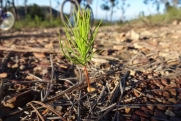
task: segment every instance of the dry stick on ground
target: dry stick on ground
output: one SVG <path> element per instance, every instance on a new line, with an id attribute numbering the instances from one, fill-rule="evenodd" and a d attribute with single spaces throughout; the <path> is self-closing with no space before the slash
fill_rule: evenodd
<path id="1" fill-rule="evenodd" d="M 51 70 L 51 79 L 47 85 L 47 90 L 44 92 L 46 93 L 44 97 L 42 97 L 44 98 L 40 100 L 43 102 L 44 102 L 48 96 L 50 92 L 51 88 L 52 90 L 53 84 L 54 72 L 53 63 L 52 54 L 50 54 Z M 43 93 L 42 91 L 41 95 Z"/>
<path id="2" fill-rule="evenodd" d="M 82 82 L 83 83 L 80 83 L 76 84 L 69 88 L 63 91 L 55 96 L 50 98 L 44 101 L 46 102 L 43 103 L 49 103 L 56 100 L 58 98 L 62 96 L 66 93 L 68 94 L 69 93 L 76 91 L 80 89 L 86 88 L 87 85 L 86 84 Z M 90 83 L 93 84 L 93 83 L 101 81 L 101 80 L 106 78 L 107 77 L 116 73 L 122 70 L 123 69 L 121 68 L 126 68 L 124 67 L 120 68 L 117 70 L 112 71 L 106 74 L 102 75 L 99 77 L 92 78 L 92 80 L 95 80 Z M 30 107 L 26 107 L 28 108 L 23 108 L 25 109 L 21 110 L 14 112 L 8 114 L 2 117 L 9 117 L 23 112 L 23 111 L 31 109 Z"/>
<path id="3" fill-rule="evenodd" d="M 0 50 L 8 51 L 23 52 L 30 52 L 45 53 L 57 53 L 58 55 L 58 53 L 62 54 L 62 52 L 58 49 L 52 49 L 38 48 L 31 47 L 25 46 L 20 46 L 6 47 L 0 46 Z"/>
<path id="4" fill-rule="evenodd" d="M 53 97 L 49 98 L 46 102 L 52 101 L 53 100 L 65 94 L 66 93 L 68 93 L 76 91 L 80 89 L 82 89 L 86 87 L 87 85 L 86 84 L 82 82 L 82 83 L 75 84 L 75 85 L 65 90 Z M 106 74 L 102 75 L 99 77 L 92 78 L 93 81 L 89 84 L 93 84 L 93 83 L 101 81 L 101 80 L 106 78 L 106 77 L 116 73 L 117 72 L 121 71 L 123 69 L 121 68 L 117 70 L 115 70 Z"/>
<path id="5" fill-rule="evenodd" d="M 4 86 L 3 81 L 5 80 L 1 79 L 0 80 L 0 102 L 2 100 L 3 92 L 3 84 Z"/>
<path id="6" fill-rule="evenodd" d="M 45 121 L 43 117 L 39 112 L 34 106 L 31 102 L 26 105 L 29 105 L 35 110 L 36 114 L 40 117 L 41 121 Z"/>

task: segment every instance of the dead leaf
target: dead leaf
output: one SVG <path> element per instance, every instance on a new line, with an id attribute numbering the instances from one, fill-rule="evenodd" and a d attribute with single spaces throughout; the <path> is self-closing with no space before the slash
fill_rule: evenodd
<path id="1" fill-rule="evenodd" d="M 125 112 L 128 113 L 130 112 L 131 108 L 125 108 Z"/>
<path id="2" fill-rule="evenodd" d="M 6 73 L 0 73 L 0 79 L 5 78 L 6 78 L 8 74 Z"/>
<path id="3" fill-rule="evenodd" d="M 34 52 L 33 55 L 37 58 L 46 58 L 45 54 L 43 53 L 38 53 Z"/>

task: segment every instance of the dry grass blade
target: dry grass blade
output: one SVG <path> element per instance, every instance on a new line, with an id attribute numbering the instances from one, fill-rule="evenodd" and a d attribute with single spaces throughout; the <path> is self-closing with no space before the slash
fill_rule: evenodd
<path id="1" fill-rule="evenodd" d="M 97 99 L 97 104 L 99 102 L 104 95 L 106 89 L 106 85 L 105 87 L 104 85 L 99 96 Z"/>
<path id="2" fill-rule="evenodd" d="M 12 52 L 10 51 L 11 52 L 7 52 L 7 53 L 4 57 L 1 62 L 0 69 L 0 71 L 3 70 L 3 66 L 4 66 L 7 60 Z"/>
<path id="3" fill-rule="evenodd" d="M 46 108 L 51 111 L 58 116 L 59 116 L 62 121 L 66 121 L 62 116 L 49 105 L 44 105 L 46 104 L 36 101 L 32 101 L 32 102 L 40 105 Z"/>
<path id="4" fill-rule="evenodd" d="M 122 105 L 124 106 L 116 109 L 111 110 L 113 111 L 117 111 L 116 112 L 123 109 L 130 108 L 130 109 L 135 108 L 140 108 L 140 106 L 132 106 L 134 105 L 130 106 L 128 106 Z"/>
<path id="5" fill-rule="evenodd" d="M 72 109 L 73 108 L 75 112 L 77 112 L 76 108 L 74 106 L 74 102 L 72 101 L 71 100 L 69 96 L 65 93 L 65 97 L 69 100 L 71 104 L 71 108 L 69 109 Z"/>
<path id="6" fill-rule="evenodd" d="M 105 113 L 103 114 L 96 119 L 96 121 L 98 121 L 108 113 L 116 106 L 116 103 L 113 104 L 109 106 L 104 109 L 103 108 L 100 112 L 106 111 L 107 112 L 103 112 Z"/>
<path id="7" fill-rule="evenodd" d="M 181 104 L 169 104 L 171 105 L 163 104 L 159 104 L 155 103 L 157 104 L 130 104 L 122 105 L 118 105 L 118 107 L 129 107 L 127 108 L 134 106 L 132 107 L 137 106 L 156 106 L 160 105 L 158 106 L 171 107 L 181 107 Z"/>
<path id="8" fill-rule="evenodd" d="M 44 80 L 34 75 L 35 74 L 28 73 L 28 75 L 33 77 L 42 82 L 44 81 Z"/>
<path id="9" fill-rule="evenodd" d="M 109 99 L 109 104 L 112 104 L 115 100 L 115 99 L 118 95 L 120 91 L 120 86 L 121 85 L 117 84 L 109 95 L 110 95 L 108 101 Z"/>
<path id="10" fill-rule="evenodd" d="M 39 118 L 40 116 L 41 121 L 45 121 L 43 117 L 39 112 L 33 105 L 30 101 L 27 105 L 30 105 L 35 111 L 38 116 Z"/>
<path id="11" fill-rule="evenodd" d="M 79 92 L 79 96 L 78 101 L 79 99 L 78 103 L 77 114 L 77 121 L 81 121 L 81 105 L 80 101 L 82 100 L 80 100 L 82 93 L 81 89 Z"/>
<path id="12" fill-rule="evenodd" d="M 2 101 L 3 91 L 3 83 L 4 83 L 3 79 L 0 79 L 0 101 Z"/>
<path id="13" fill-rule="evenodd" d="M 54 72 L 54 68 L 53 63 L 52 54 L 50 54 L 51 70 L 51 79 L 47 85 L 47 87 L 45 91 L 43 89 L 43 92 L 40 94 L 42 95 L 41 98 L 42 96 L 41 101 L 44 102 L 45 101 L 49 94 L 51 89 L 53 88 L 53 84 Z M 45 92 L 45 96 L 44 97 L 42 93 L 44 92 Z"/>
<path id="14" fill-rule="evenodd" d="M 89 108 L 89 112 L 92 114 L 93 114 L 92 107 L 91 108 L 90 100 L 88 95 L 86 95 Z M 88 117 L 87 116 L 87 118 L 88 118 Z"/>
<path id="15" fill-rule="evenodd" d="M 127 81 L 130 74 L 130 71 L 127 71 L 123 76 L 121 79 L 119 85 L 120 83 L 120 89 L 121 95 L 119 101 L 121 101 L 123 94 L 125 90 L 125 85 L 126 87 L 125 82 Z"/>

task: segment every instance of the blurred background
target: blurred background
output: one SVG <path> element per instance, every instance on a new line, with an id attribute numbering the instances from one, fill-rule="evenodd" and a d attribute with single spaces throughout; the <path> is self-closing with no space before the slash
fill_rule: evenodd
<path id="1" fill-rule="evenodd" d="M 102 26 L 103 25 L 122 24 L 129 23 L 133 22 L 135 25 L 135 21 L 136 23 L 145 22 L 157 24 L 164 23 L 169 23 L 176 19 L 179 20 L 181 19 L 181 11 L 180 7 L 181 3 L 181 0 L 93 0 L 91 5 L 90 5 L 93 11 L 94 15 L 94 20 L 95 20 L 94 24 L 98 24 L 98 20 L 103 20 Z M 63 0 L 14 0 L 17 10 L 18 22 L 16 22 L 15 27 L 15 28 L 20 29 L 23 27 L 57 27 L 62 26 L 62 23 L 60 17 L 60 10 Z"/>

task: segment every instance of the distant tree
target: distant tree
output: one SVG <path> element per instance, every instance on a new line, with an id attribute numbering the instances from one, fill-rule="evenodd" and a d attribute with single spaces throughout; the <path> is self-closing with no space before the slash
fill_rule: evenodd
<path id="1" fill-rule="evenodd" d="M 12 10 L 14 14 L 17 21 L 19 21 L 19 15 L 16 9 L 17 8 L 13 8 Z M 19 3 L 18 2 L 17 0 L 16 5 L 15 2 L 16 1 L 12 0 L 12 4 L 14 4 L 15 6 Z"/>
<path id="2" fill-rule="evenodd" d="M 27 4 L 28 0 L 24 0 L 24 6 L 25 16 L 27 16 Z"/>
<path id="3" fill-rule="evenodd" d="M 27 11 L 30 16 L 31 19 L 36 19 L 34 18 L 38 17 L 42 20 L 44 20 L 45 17 L 42 11 L 41 7 L 36 4 L 32 4 L 34 5 L 30 5 L 27 7 Z"/>
<path id="4" fill-rule="evenodd" d="M 105 2 L 101 5 L 101 9 L 105 11 L 106 11 L 106 22 L 107 20 L 107 13 L 110 9 L 110 6 L 108 5 L 109 1 L 107 0 L 102 0 Z"/>
<path id="5" fill-rule="evenodd" d="M 162 3 L 163 4 L 165 4 L 165 6 L 169 4 L 169 6 L 177 7 L 180 3 L 181 5 L 181 0 L 143 0 L 144 4 L 147 4 L 152 3 L 152 4 L 157 6 L 157 11 L 159 9 L 159 5 Z"/>
<path id="6" fill-rule="evenodd" d="M 124 0 L 122 0 L 121 5 L 119 9 L 121 10 L 121 16 L 120 20 L 123 22 L 125 20 L 126 16 L 125 17 L 126 10 L 129 6 L 130 8 L 130 4 L 126 4 L 126 1 Z"/>
<path id="7" fill-rule="evenodd" d="M 140 11 L 139 13 L 139 17 L 144 17 L 145 15 L 144 11 Z"/>
<path id="8" fill-rule="evenodd" d="M 173 6 L 176 7 L 177 7 L 178 3 L 179 5 L 179 0 L 172 0 Z"/>
<path id="9" fill-rule="evenodd" d="M 56 4 L 57 4 L 55 8 L 59 8 L 60 7 L 60 3 L 59 0 L 55 0 Z M 60 14 L 61 13 L 57 12 L 57 16 L 60 16 Z"/>
<path id="10" fill-rule="evenodd" d="M 169 11 L 172 7 L 168 1 L 165 5 L 165 10 L 166 12 Z"/>
<path id="11" fill-rule="evenodd" d="M 111 4 L 111 8 L 110 6 L 111 10 L 110 20 L 112 23 L 112 19 L 114 11 L 113 12 L 114 7 L 118 5 L 119 1 L 120 0 L 109 0 Z"/>
<path id="12" fill-rule="evenodd" d="M 166 1 L 168 0 L 144 0 L 143 2 L 145 5 L 152 4 L 152 6 L 156 6 L 156 10 L 158 14 L 160 9 L 160 4 L 165 2 Z"/>
<path id="13" fill-rule="evenodd" d="M 110 10 L 110 21 L 112 22 L 114 11 L 115 13 L 114 8 L 122 10 L 121 11 L 121 21 L 122 21 L 125 19 L 125 15 L 126 9 L 131 5 L 127 4 L 126 5 L 126 0 L 103 0 L 103 4 L 101 6 L 102 9 L 106 11 L 106 12 Z M 121 6 L 118 5 L 120 5 L 121 3 Z M 120 1 L 120 4 L 119 3 Z"/>
<path id="14" fill-rule="evenodd" d="M 50 6 L 49 4 L 50 16 L 50 20 L 52 20 L 52 6 L 51 2 L 52 4 L 51 0 L 49 0 Z"/>

